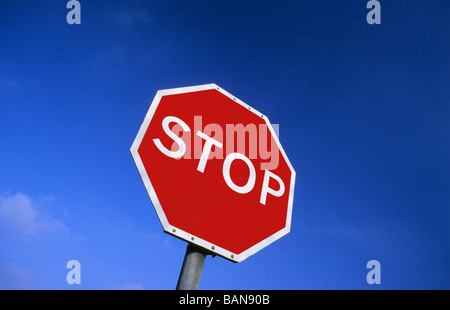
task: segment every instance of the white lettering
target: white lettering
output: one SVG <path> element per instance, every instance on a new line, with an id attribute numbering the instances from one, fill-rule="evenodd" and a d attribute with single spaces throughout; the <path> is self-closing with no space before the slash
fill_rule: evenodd
<path id="1" fill-rule="evenodd" d="M 223 170 L 222 170 L 225 181 L 230 188 L 238 193 L 244 194 L 250 192 L 253 188 L 255 184 L 256 178 L 256 174 L 255 169 L 251 161 L 245 156 L 239 153 L 230 153 L 225 159 L 223 166 Z M 247 183 L 243 186 L 239 186 L 234 183 L 231 179 L 230 173 L 231 165 L 235 159 L 239 159 L 245 162 L 249 168 L 250 174 Z"/>
<path id="2" fill-rule="evenodd" d="M 185 122 L 178 118 L 173 116 L 168 116 L 163 119 L 162 125 L 163 129 L 167 135 L 175 141 L 179 147 L 178 151 L 173 151 L 169 150 L 163 145 L 159 139 L 153 139 L 153 141 L 159 150 L 164 154 L 169 157 L 177 159 L 182 157 L 186 150 L 186 145 L 180 137 L 170 130 L 169 125 L 170 123 L 174 122 L 181 126 L 183 130 L 189 132 L 190 130 L 189 126 Z"/>
<path id="3" fill-rule="evenodd" d="M 181 304 L 186 305 L 184 304 L 191 305 L 205 305 L 209 308 L 211 306 L 213 299 L 213 297 L 208 297 L 196 296 L 198 297 L 193 296 L 189 296 L 187 293 L 185 298 L 184 296 L 180 297 L 179 304 Z"/>
<path id="4" fill-rule="evenodd" d="M 197 131 L 197 135 L 202 138 L 206 140 L 202 153 L 197 169 L 199 171 L 203 173 L 208 159 L 211 151 L 212 145 L 214 145 L 217 147 L 222 148 L 222 143 L 221 143 L 213 138 L 210 137 L 199 131 Z"/>
<path id="5" fill-rule="evenodd" d="M 276 197 L 280 197 L 284 194 L 285 188 L 284 183 L 280 177 L 273 173 L 267 170 L 265 170 L 264 178 L 263 183 L 260 200 L 260 203 L 264 205 L 266 204 L 266 200 L 267 196 L 268 193 Z M 279 186 L 279 190 L 275 190 L 269 187 L 270 178 L 274 179 L 278 182 Z"/>
<path id="6" fill-rule="evenodd" d="M 229 295 L 225 294 L 224 296 L 223 294 L 223 304 L 226 305 L 233 304 L 237 305 L 241 305 L 246 304 L 244 305 L 261 304 L 269 304 L 269 295 Z"/>
<path id="7" fill-rule="evenodd" d="M 254 165 L 250 159 L 241 153 L 234 152 L 227 155 L 223 163 L 222 172 L 223 178 L 230 189 L 241 194 L 246 194 L 253 190 L 256 182 L 256 173 Z M 174 116 L 166 116 L 162 122 L 162 127 L 165 133 L 174 141 L 170 150 L 164 146 L 160 139 L 156 138 L 153 141 L 156 147 L 165 155 L 171 158 L 179 159 L 185 155 L 187 148 L 187 144 L 191 142 L 190 135 L 190 127 L 182 120 Z M 197 168 L 199 172 L 204 173 L 208 159 L 217 158 L 222 159 L 222 156 L 214 156 L 219 154 L 218 149 L 223 149 L 223 143 L 197 129 L 196 135 L 205 141 Z M 265 168 L 260 198 L 260 203 L 266 205 L 267 195 L 269 194 L 276 197 L 281 197 L 285 192 L 285 186 L 283 180 L 277 175 Z M 238 159 L 242 161 L 247 165 L 249 172 L 248 180 L 245 185 L 238 185 L 232 180 L 231 173 L 231 164 Z M 254 127 L 247 125 L 245 128 L 241 123 L 240 126 L 228 127 L 239 134 L 244 136 L 247 131 L 251 136 Z M 214 136 L 218 135 L 219 139 L 223 137 L 219 126 L 209 124 L 205 130 L 211 133 L 214 132 Z M 267 125 L 260 131 L 265 131 L 262 139 L 259 144 L 267 143 Z M 201 118 L 194 118 L 194 127 L 201 127 Z M 271 178 L 278 183 L 278 190 L 270 186 Z M 270 151 L 278 154 L 278 149 L 272 146 Z M 170 123 L 177 123 L 171 128 Z M 186 155 L 185 160 L 191 157 Z M 215 151 L 211 152 L 214 145 Z M 261 154 L 263 159 L 266 154 Z M 208 131 L 206 129 L 209 125 Z"/>

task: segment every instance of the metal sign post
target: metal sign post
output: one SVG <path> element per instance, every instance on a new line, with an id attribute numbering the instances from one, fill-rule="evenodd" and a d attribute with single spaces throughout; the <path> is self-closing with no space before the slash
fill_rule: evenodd
<path id="1" fill-rule="evenodd" d="M 290 232 L 296 173 L 281 145 L 272 125 L 266 116 L 215 84 L 201 85 L 160 90 L 156 93 L 130 150 L 156 212 L 165 232 L 188 242 L 186 252 L 177 284 L 176 290 L 197 290 L 207 254 L 218 255 L 234 262 L 241 262 Z M 184 133 L 181 139 L 180 130 Z"/>
<path id="2" fill-rule="evenodd" d="M 201 276 L 205 260 L 207 253 L 200 248 L 190 243 L 188 243 L 185 256 L 183 262 L 176 288 L 176 290 L 197 290 L 199 286 Z"/>

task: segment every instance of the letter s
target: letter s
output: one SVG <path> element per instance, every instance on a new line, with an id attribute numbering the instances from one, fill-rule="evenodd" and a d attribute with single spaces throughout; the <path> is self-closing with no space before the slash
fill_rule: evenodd
<path id="1" fill-rule="evenodd" d="M 176 142 L 179 147 L 178 151 L 173 151 L 169 150 L 163 145 L 159 139 L 152 139 L 158 149 L 164 154 L 169 157 L 176 159 L 181 158 L 184 154 L 186 150 L 186 145 L 183 140 L 170 130 L 169 125 L 170 123 L 174 122 L 181 126 L 184 131 L 190 132 L 190 128 L 185 122 L 178 118 L 173 116 L 168 116 L 163 119 L 162 124 L 163 129 L 165 133 Z"/>

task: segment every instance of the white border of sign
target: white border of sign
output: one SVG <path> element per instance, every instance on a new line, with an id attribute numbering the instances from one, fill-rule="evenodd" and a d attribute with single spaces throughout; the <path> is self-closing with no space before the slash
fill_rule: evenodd
<path id="1" fill-rule="evenodd" d="M 273 128 L 267 117 L 215 84 L 213 83 L 204 85 L 176 88 L 163 90 L 159 90 L 153 100 L 143 122 L 133 143 L 130 150 L 143 182 L 165 232 L 206 249 L 208 251 L 221 256 L 234 262 L 240 262 L 259 251 L 273 242 L 290 232 L 294 191 L 296 174 L 288 158 L 285 153 Z M 288 165 L 292 173 L 291 178 L 288 206 L 286 221 L 285 227 L 267 238 L 239 254 L 233 253 L 212 243 L 197 237 L 171 225 L 168 221 L 141 159 L 138 153 L 138 149 L 159 103 L 162 97 L 168 95 L 178 94 L 201 91 L 215 89 L 264 119 L 276 143 Z"/>

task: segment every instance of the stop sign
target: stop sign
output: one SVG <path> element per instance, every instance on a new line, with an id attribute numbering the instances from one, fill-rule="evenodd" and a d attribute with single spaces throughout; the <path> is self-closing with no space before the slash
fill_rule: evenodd
<path id="1" fill-rule="evenodd" d="M 267 117 L 214 84 L 170 89 L 158 91 L 148 111 L 131 148 L 131 152 L 145 186 L 165 232 L 197 245 L 234 262 L 240 262 L 286 234 L 290 231 L 295 177 L 295 173 Z"/>

